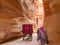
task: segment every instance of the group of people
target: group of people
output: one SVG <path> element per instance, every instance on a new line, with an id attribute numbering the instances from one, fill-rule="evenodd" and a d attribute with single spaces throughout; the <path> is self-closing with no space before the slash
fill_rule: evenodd
<path id="1" fill-rule="evenodd" d="M 40 27 L 39 29 L 38 27 L 37 34 L 37 41 L 40 41 L 41 43 L 41 45 L 44 45 L 50 43 L 48 41 L 48 37 L 47 33 L 44 29 L 44 27 Z"/>

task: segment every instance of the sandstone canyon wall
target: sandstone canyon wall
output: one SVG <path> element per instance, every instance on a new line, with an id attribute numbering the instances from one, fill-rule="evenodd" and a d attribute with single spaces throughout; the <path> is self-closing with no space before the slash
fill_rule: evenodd
<path id="1" fill-rule="evenodd" d="M 28 1 L 24 0 L 0 0 L 1 4 L 0 2 L 0 24 L 1 24 L 0 28 L 3 30 L 10 30 L 12 28 L 9 29 L 5 27 L 10 27 L 11 25 L 11 27 L 15 25 L 20 25 L 23 23 L 23 24 L 26 23 L 30 23 L 30 22 L 32 19 L 35 8 L 34 10 L 34 3 L 33 5 L 32 0 L 26 0 Z M 3 26 L 4 24 L 4 28 Z M 29 4 L 28 5 L 28 3 L 29 3 Z M 18 23 L 19 23 L 20 24 L 18 24 Z M 20 28 L 21 27 L 19 27 L 19 28 Z M 17 27 L 18 27 L 18 26 L 17 26 Z"/>
<path id="2" fill-rule="evenodd" d="M 34 11 L 35 10 L 34 7 L 33 0 L 26 0 L 28 1 L 24 0 L 0 0 L 0 32 L 4 32 L 2 33 L 4 34 L 0 35 L 0 39 L 2 39 L 2 36 L 4 39 L 5 33 L 4 31 L 8 31 L 8 33 L 11 32 L 20 32 L 22 29 L 22 24 L 26 24 L 30 23 L 30 24 L 33 23 L 31 24 L 35 23 L 33 22 L 33 18 L 30 17 L 33 17 Z M 31 22 L 31 21 L 32 21 L 32 22 Z"/>
<path id="3" fill-rule="evenodd" d="M 44 4 L 45 17 L 44 20 L 44 26 L 48 34 L 48 37 L 50 45 L 60 45 L 60 0 L 43 0 Z"/>

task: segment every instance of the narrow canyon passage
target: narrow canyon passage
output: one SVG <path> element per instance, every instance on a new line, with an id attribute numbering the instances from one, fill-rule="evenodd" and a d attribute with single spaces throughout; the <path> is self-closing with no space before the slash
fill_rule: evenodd
<path id="1" fill-rule="evenodd" d="M 34 33 L 33 36 L 32 41 L 28 40 L 23 40 L 23 37 L 13 41 L 8 42 L 1 44 L 0 45 L 41 45 L 40 41 L 37 41 L 37 33 Z M 44 44 L 47 45 L 49 44 Z"/>
<path id="2" fill-rule="evenodd" d="M 38 41 L 37 40 L 37 34 L 35 34 L 37 33 L 33 34 L 33 38 L 32 41 L 27 40 L 23 40 L 23 38 L 20 38 L 16 40 L 8 42 L 9 43 L 0 44 L 3 45 L 40 45 Z"/>

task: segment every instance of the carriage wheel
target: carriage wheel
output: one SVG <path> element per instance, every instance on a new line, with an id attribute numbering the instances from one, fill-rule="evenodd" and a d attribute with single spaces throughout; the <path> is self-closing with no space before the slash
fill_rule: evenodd
<path id="1" fill-rule="evenodd" d="M 32 34 L 30 34 L 30 39 L 32 42 Z"/>
<path id="2" fill-rule="evenodd" d="M 23 35 L 23 41 L 24 39 L 26 35 Z"/>

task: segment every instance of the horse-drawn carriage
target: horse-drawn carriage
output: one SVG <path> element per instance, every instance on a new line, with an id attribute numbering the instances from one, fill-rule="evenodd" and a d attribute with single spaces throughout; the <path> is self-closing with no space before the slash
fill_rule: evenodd
<path id="1" fill-rule="evenodd" d="M 23 41 L 24 39 L 28 34 L 30 36 L 28 36 L 32 41 L 32 39 L 33 27 L 32 26 L 34 25 L 30 24 L 23 24 L 22 27 L 23 37 Z"/>

